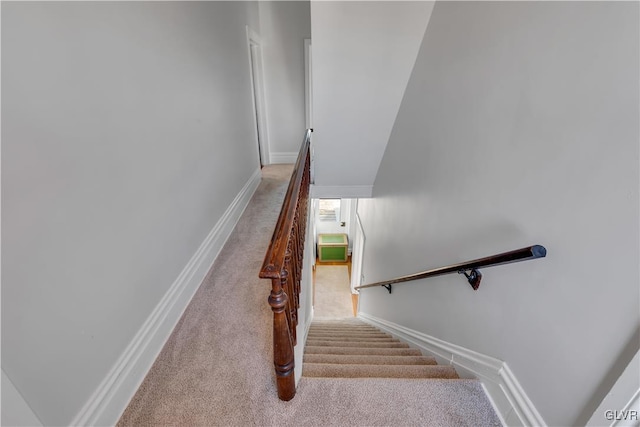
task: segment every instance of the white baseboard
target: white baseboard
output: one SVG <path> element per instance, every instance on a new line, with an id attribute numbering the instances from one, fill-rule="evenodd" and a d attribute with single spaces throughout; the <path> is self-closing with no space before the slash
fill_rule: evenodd
<path id="1" fill-rule="evenodd" d="M 270 164 L 295 164 L 297 160 L 298 154 L 297 152 L 271 152 L 270 155 Z"/>
<path id="2" fill-rule="evenodd" d="M 373 185 L 334 186 L 314 185 L 311 186 L 310 193 L 311 193 L 310 198 L 368 198 L 372 197 Z"/>
<path id="3" fill-rule="evenodd" d="M 214 227 L 167 292 L 152 312 L 108 374 L 71 423 L 75 426 L 98 425 L 115 425 L 124 410 L 139 387 L 210 268 L 221 250 L 261 181 L 261 172 L 258 168 Z"/>
<path id="4" fill-rule="evenodd" d="M 606 395 L 585 426 L 590 427 L 603 426 L 612 427 L 628 427 L 637 426 L 640 412 L 640 388 L 639 384 L 640 372 L 640 351 L 636 351 L 635 355 L 612 387 Z"/>
<path id="5" fill-rule="evenodd" d="M 482 382 L 485 390 L 503 424 L 507 426 L 546 426 L 545 422 L 532 403 L 505 362 L 494 358 L 445 341 L 365 313 L 358 313 L 359 318 L 379 328 L 428 353 L 434 354 L 440 363 L 448 363 L 455 367 L 461 377 L 476 378 Z"/>

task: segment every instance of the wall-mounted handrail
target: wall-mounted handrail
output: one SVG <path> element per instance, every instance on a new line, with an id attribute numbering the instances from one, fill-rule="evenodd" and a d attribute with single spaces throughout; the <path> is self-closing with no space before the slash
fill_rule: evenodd
<path id="1" fill-rule="evenodd" d="M 400 277 L 393 279 L 355 287 L 356 290 L 373 287 L 383 286 L 391 293 L 392 289 L 392 285 L 405 282 L 453 273 L 464 274 L 474 290 L 478 290 L 482 276 L 478 269 L 484 267 L 488 267 L 534 259 L 546 257 L 546 249 L 540 245 L 534 245 L 527 247 L 482 258 L 438 268 Z"/>
<path id="2" fill-rule="evenodd" d="M 278 395 L 281 400 L 289 401 L 295 394 L 294 359 L 294 347 L 296 343 L 296 327 L 298 323 L 298 316 L 300 285 L 302 275 L 303 253 L 307 223 L 310 181 L 310 146 L 311 130 L 307 129 L 288 187 L 269 247 L 267 251 L 259 277 L 271 279 L 272 287 L 268 300 L 274 314 L 273 327 L 274 362 L 276 374 Z"/>

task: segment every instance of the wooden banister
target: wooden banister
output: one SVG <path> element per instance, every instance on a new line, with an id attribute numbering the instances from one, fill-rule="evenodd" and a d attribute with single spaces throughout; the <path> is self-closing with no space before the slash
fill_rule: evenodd
<path id="1" fill-rule="evenodd" d="M 300 288 L 309 199 L 310 175 L 310 144 L 311 130 L 307 129 L 306 133 L 293 171 L 278 220 L 260 272 L 259 277 L 271 279 L 272 288 L 268 300 L 273 312 L 273 334 L 274 358 L 278 395 L 281 400 L 289 401 L 295 396 L 294 347 L 296 343 L 296 327 L 298 323 L 298 316 Z"/>

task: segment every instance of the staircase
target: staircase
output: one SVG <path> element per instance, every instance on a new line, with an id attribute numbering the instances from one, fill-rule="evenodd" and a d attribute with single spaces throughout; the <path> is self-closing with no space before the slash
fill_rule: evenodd
<path id="1" fill-rule="evenodd" d="M 342 378 L 424 378 L 459 379 L 458 375 L 452 366 L 437 365 L 436 358 L 423 356 L 420 350 L 410 348 L 408 344 L 402 342 L 366 323 L 354 318 L 319 320 L 312 322 L 305 347 L 302 376 L 307 377 Z"/>

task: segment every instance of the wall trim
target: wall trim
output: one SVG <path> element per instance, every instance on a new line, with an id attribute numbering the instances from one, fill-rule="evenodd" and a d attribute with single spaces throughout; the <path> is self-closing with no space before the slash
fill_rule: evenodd
<path id="1" fill-rule="evenodd" d="M 623 372 L 618 378 L 615 383 L 606 395 L 587 423 L 586 427 L 606 426 L 611 427 L 636 426 L 640 412 L 640 387 L 638 382 L 640 367 L 640 350 L 638 350 Z"/>
<path id="2" fill-rule="evenodd" d="M 512 372 L 506 362 L 442 340 L 386 320 L 365 313 L 359 312 L 358 317 L 364 321 L 373 325 L 427 352 L 435 355 L 439 363 L 448 363 L 456 368 L 462 377 L 474 377 L 480 380 L 499 417 L 504 425 L 546 426 L 545 422 L 530 400 Z"/>
<path id="3" fill-rule="evenodd" d="M 75 426 L 96 425 L 115 425 L 150 369 L 186 308 L 220 252 L 251 199 L 261 180 L 261 170 L 257 169 L 204 240 L 196 252 L 149 316 L 107 375 L 70 424 Z"/>
<path id="4" fill-rule="evenodd" d="M 297 324 L 297 343 L 294 349 L 294 373 L 296 388 L 302 376 L 304 350 L 314 314 L 314 310 L 312 302 L 313 292 L 313 263 L 315 259 L 312 247 L 314 247 L 313 238 L 313 229 L 314 227 L 311 214 L 312 209 L 308 209 L 308 214 L 303 255 L 304 255 L 302 274 L 300 298 L 300 307 L 298 311 L 298 316 L 303 316 L 301 321 Z M 308 202 L 308 208 L 312 205 L 311 201 Z"/>
<path id="5" fill-rule="evenodd" d="M 297 330 L 298 336 L 298 341 L 294 349 L 294 368 L 295 386 L 297 387 L 302 376 L 303 364 L 304 351 L 310 328 L 313 318 L 314 309 L 312 305 L 305 321 L 303 333 L 301 334 L 299 329 Z"/>
<path id="6" fill-rule="evenodd" d="M 272 152 L 270 155 L 270 164 L 295 164 L 297 160 L 298 154 L 297 152 Z"/>
<path id="7" fill-rule="evenodd" d="M 372 197 L 373 187 L 372 185 L 335 186 L 325 186 L 312 184 L 310 191 L 310 198 L 368 198 Z"/>

